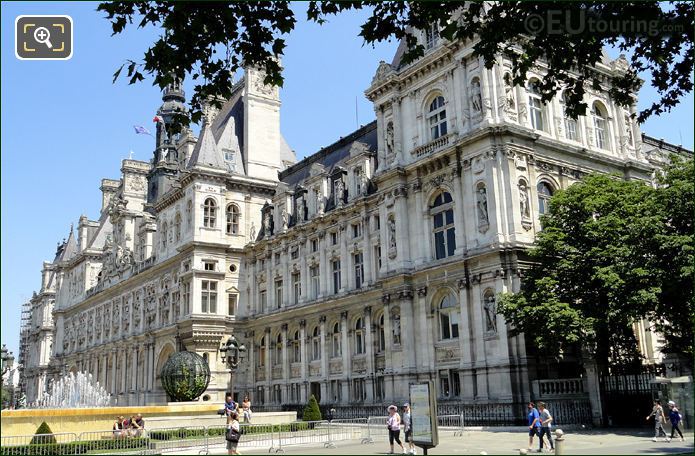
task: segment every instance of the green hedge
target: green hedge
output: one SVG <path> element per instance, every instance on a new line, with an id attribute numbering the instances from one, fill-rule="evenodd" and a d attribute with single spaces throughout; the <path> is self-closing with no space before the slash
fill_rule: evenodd
<path id="1" fill-rule="evenodd" d="M 148 436 L 154 441 L 161 441 L 202 438 L 205 436 L 205 429 L 173 429 L 171 430 L 157 430 L 149 431 Z M 297 422 L 291 424 L 261 425 L 257 426 L 251 425 L 241 425 L 241 434 L 262 434 L 271 432 L 278 432 L 299 431 L 311 429 L 310 423 L 304 422 Z M 220 427 L 208 428 L 208 435 L 213 437 L 225 435 L 226 427 Z"/>
<path id="2" fill-rule="evenodd" d="M 44 455 L 85 454 L 91 451 L 106 450 L 129 449 L 136 449 L 149 447 L 150 439 L 146 438 L 129 438 L 127 439 L 107 439 L 101 440 L 79 441 L 66 443 L 46 444 L 35 444 L 0 447 L 0 456 Z"/>

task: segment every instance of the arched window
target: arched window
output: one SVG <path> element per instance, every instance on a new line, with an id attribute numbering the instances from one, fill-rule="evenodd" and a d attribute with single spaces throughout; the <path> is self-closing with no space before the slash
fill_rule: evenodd
<path id="1" fill-rule="evenodd" d="M 204 203 L 203 226 L 209 228 L 214 228 L 216 224 L 216 204 L 213 198 L 207 198 Z"/>
<path id="2" fill-rule="evenodd" d="M 544 131 L 545 129 L 544 108 L 540 93 L 539 84 L 540 84 L 538 80 L 532 80 L 528 86 L 529 102 L 529 113 L 533 129 Z"/>
<path id="3" fill-rule="evenodd" d="M 453 255 L 456 248 L 453 206 L 453 201 L 451 195 L 447 192 L 442 192 L 436 196 L 430 209 L 430 213 L 433 218 L 433 228 L 436 259 L 442 259 Z"/>
<path id="4" fill-rule="evenodd" d="M 180 212 L 177 212 L 175 216 L 174 227 L 175 242 L 179 242 L 181 238 L 181 216 Z"/>
<path id="5" fill-rule="evenodd" d="M 239 207 L 235 204 L 231 204 L 227 206 L 226 215 L 226 234 L 230 235 L 239 233 L 239 222 L 240 212 Z"/>
<path id="6" fill-rule="evenodd" d="M 312 336 L 312 360 L 317 360 L 321 359 L 320 342 L 319 326 L 316 326 L 313 331 Z"/>
<path id="7" fill-rule="evenodd" d="M 425 44 L 427 49 L 431 49 L 437 44 L 439 37 L 439 32 L 438 27 L 436 23 L 430 23 L 425 30 Z"/>
<path id="8" fill-rule="evenodd" d="M 593 121 L 594 130 L 596 147 L 603 149 L 608 149 L 607 134 L 607 118 L 605 113 L 598 103 L 594 103 L 592 109 L 591 113 Z"/>
<path id="9" fill-rule="evenodd" d="M 332 341 L 332 357 L 340 357 L 342 352 L 341 351 L 341 336 L 340 327 L 339 323 L 335 323 L 333 328 Z"/>
<path id="10" fill-rule="evenodd" d="M 204 353 L 203 356 L 203 360 L 204 358 L 205 363 L 209 365 L 209 357 L 208 353 Z"/>
<path id="11" fill-rule="evenodd" d="M 377 353 L 382 353 L 385 349 L 385 344 L 384 321 L 384 314 L 382 314 L 378 320 L 377 325 Z"/>
<path id="12" fill-rule="evenodd" d="M 283 346 L 282 342 L 282 338 L 281 334 L 278 334 L 276 341 L 274 353 L 274 365 L 281 365 L 282 363 L 282 350 Z"/>
<path id="13" fill-rule="evenodd" d="M 440 336 L 441 340 L 455 339 L 459 337 L 459 313 L 457 307 L 457 303 L 453 296 L 447 294 L 441 301 L 439 306 L 440 328 Z"/>
<path id="14" fill-rule="evenodd" d="M 564 117 L 565 133 L 565 137 L 569 140 L 575 141 L 579 141 L 579 131 L 577 125 L 577 119 L 570 117 L 566 114 L 565 109 L 568 104 L 568 97 L 566 92 L 562 99 L 563 103 L 562 106 Z"/>
<path id="15" fill-rule="evenodd" d="M 366 353 L 365 352 L 364 333 L 363 322 L 361 318 L 358 318 L 355 325 L 355 354 L 357 355 Z"/>
<path id="16" fill-rule="evenodd" d="M 301 362 L 301 350 L 299 336 L 299 331 L 295 331 L 292 342 L 293 353 L 292 362 Z"/>
<path id="17" fill-rule="evenodd" d="M 447 134 L 447 123 L 446 116 L 445 101 L 442 96 L 438 96 L 429 104 L 429 112 L 427 116 L 430 130 L 431 132 L 431 141 Z"/>
<path id="18" fill-rule="evenodd" d="M 548 212 L 550 198 L 552 197 L 553 191 L 551 187 L 547 182 L 542 181 L 537 184 L 538 202 L 538 211 L 540 216 Z"/>
<path id="19" fill-rule="evenodd" d="M 264 335 L 261 339 L 259 345 L 258 360 L 257 364 L 259 368 L 265 366 L 266 346 L 266 340 Z"/>
<path id="20" fill-rule="evenodd" d="M 161 245 L 162 249 L 165 249 L 167 244 L 168 226 L 167 222 L 165 221 L 162 226 L 161 239 Z"/>

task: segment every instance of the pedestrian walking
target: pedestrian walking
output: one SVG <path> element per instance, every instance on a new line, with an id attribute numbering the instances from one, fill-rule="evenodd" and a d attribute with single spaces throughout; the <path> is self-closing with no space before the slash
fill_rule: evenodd
<path id="1" fill-rule="evenodd" d="M 239 416 L 237 412 L 233 410 L 227 417 L 227 428 L 225 438 L 227 442 L 226 447 L 228 451 L 228 454 L 233 455 L 238 454 L 237 449 L 241 434 L 240 431 L 240 425 L 238 421 Z"/>
<path id="2" fill-rule="evenodd" d="M 538 406 L 540 423 L 541 423 L 539 438 L 539 452 L 542 452 L 543 448 L 543 439 L 544 435 L 547 435 L 548 441 L 550 446 L 549 451 L 554 451 L 554 443 L 552 439 L 551 430 L 551 423 L 553 420 L 553 418 L 546 406 L 545 402 L 539 402 Z"/>
<path id="3" fill-rule="evenodd" d="M 403 454 L 406 454 L 406 450 L 400 440 L 400 428 L 401 420 L 399 415 L 397 412 L 397 406 L 391 404 L 388 408 L 389 415 L 387 419 L 387 426 L 389 434 L 390 451 L 389 454 L 394 454 L 394 440 L 400 446 Z"/>
<path id="4" fill-rule="evenodd" d="M 533 437 L 540 434 L 540 429 L 541 425 L 540 420 L 540 415 L 533 402 L 529 402 L 528 407 L 528 414 L 527 414 L 529 429 L 529 436 L 528 451 L 532 451 L 533 441 Z"/>
<path id="5" fill-rule="evenodd" d="M 683 434 L 679 427 L 682 417 L 674 401 L 668 401 L 669 411 L 669 419 L 671 423 L 672 428 L 670 438 L 668 439 L 669 443 L 674 437 L 677 431 L 680 437 L 680 441 L 685 441 Z"/>
<path id="6" fill-rule="evenodd" d="M 646 418 L 648 421 L 653 415 L 655 422 L 655 435 L 652 441 L 656 442 L 663 433 L 664 441 L 668 441 L 666 440 L 667 435 L 663 428 L 663 424 L 665 421 L 665 417 L 663 409 L 660 400 L 656 399 L 658 400 L 654 400 L 654 404 L 652 412 Z"/>
<path id="7" fill-rule="evenodd" d="M 411 413 L 409 403 L 405 403 L 403 407 L 404 407 L 403 420 L 405 441 L 409 446 L 408 453 L 414 455 L 416 454 L 416 452 L 412 437 L 412 426 Z"/>

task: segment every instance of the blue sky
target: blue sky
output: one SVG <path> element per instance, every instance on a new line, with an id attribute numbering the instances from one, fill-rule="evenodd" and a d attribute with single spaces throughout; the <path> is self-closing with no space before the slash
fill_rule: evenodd
<path id="1" fill-rule="evenodd" d="M 71 223 L 76 223 L 81 213 L 96 219 L 100 205 L 100 180 L 105 177 L 118 178 L 121 160 L 133 149 L 135 159 L 149 160 L 154 143 L 150 137 L 132 133 L 134 123 L 152 129 L 152 117 L 162 100 L 159 90 L 146 82 L 129 87 L 123 80 L 112 85 L 112 74 L 127 58 L 139 58 L 155 37 L 156 31 L 131 29 L 123 35 L 112 37 L 109 23 L 95 10 L 96 3 L 3 2 L 1 6 L 2 73 L 1 172 L 1 279 L 2 342 L 17 353 L 21 305 L 40 287 L 41 261 L 52 259 L 58 242 L 67 236 Z M 390 61 L 398 43 L 383 43 L 375 47 L 365 46 L 357 35 L 366 12 L 354 12 L 335 18 L 323 26 L 301 21 L 287 40 L 288 47 L 283 59 L 285 86 L 282 90 L 281 129 L 288 142 L 301 158 L 333 142 L 374 118 L 373 107 L 363 96 L 380 60 Z M 70 61 L 18 61 L 14 55 L 14 20 L 19 14 L 68 14 L 74 19 L 74 54 Z M 651 119 L 642 127 L 647 134 L 693 149 L 693 101 L 690 97 L 669 115 Z M 648 82 L 640 93 L 640 107 L 647 106 L 657 95 Z M 359 121 L 355 120 L 355 99 L 358 103 Z M 295 6 L 301 19 L 304 5 Z"/>

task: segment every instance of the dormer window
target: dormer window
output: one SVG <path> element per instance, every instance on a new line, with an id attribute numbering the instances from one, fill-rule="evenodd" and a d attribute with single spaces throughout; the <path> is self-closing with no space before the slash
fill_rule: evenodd
<path id="1" fill-rule="evenodd" d="M 431 23 L 425 30 L 425 44 L 427 49 L 431 49 L 437 45 L 439 38 L 439 33 L 438 28 L 436 23 Z"/>

